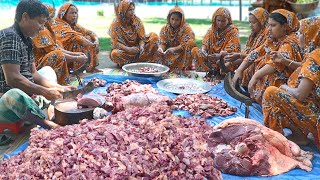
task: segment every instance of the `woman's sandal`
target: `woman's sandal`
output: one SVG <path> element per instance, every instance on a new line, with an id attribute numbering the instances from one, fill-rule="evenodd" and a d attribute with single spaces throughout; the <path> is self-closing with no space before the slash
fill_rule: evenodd
<path id="1" fill-rule="evenodd" d="M 12 141 L 12 137 L 8 135 L 4 134 L 0 134 L 0 146 L 6 145 L 10 143 Z"/>

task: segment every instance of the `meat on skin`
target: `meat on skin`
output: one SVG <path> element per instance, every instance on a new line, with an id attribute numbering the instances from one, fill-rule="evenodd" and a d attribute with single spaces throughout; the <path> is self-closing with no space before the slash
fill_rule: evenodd
<path id="1" fill-rule="evenodd" d="M 145 93 L 141 92 L 141 93 L 130 94 L 130 95 L 120 97 L 119 100 L 120 101 L 115 101 L 115 103 L 108 102 L 104 105 L 107 106 L 104 108 L 108 110 L 112 109 L 113 114 L 114 113 L 119 112 L 132 107 L 145 107 L 155 103 L 163 103 L 167 105 L 171 105 L 172 104 L 172 100 L 170 97 L 158 94 L 150 93 Z"/>
<path id="2" fill-rule="evenodd" d="M 281 134 L 260 124 L 256 121 L 244 118 L 233 118 L 224 121 L 216 126 L 215 125 L 214 132 L 209 136 L 208 145 L 215 163 L 215 167 L 223 172 L 231 174 L 247 176 L 253 175 L 270 176 L 281 174 L 289 171 L 297 167 L 308 171 L 312 171 L 312 166 L 311 161 L 313 157 L 312 153 L 300 149 L 298 145 L 287 139 Z"/>

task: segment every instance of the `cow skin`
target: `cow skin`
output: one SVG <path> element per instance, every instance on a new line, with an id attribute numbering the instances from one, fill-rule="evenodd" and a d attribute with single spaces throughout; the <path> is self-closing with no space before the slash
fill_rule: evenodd
<path id="1" fill-rule="evenodd" d="M 273 130 L 262 125 L 256 121 L 244 118 L 233 118 L 224 121 L 214 127 L 214 132 L 209 136 L 208 143 L 209 150 L 214 160 L 215 167 L 225 173 L 244 176 L 252 176 L 256 175 L 261 176 L 272 176 L 284 173 L 296 168 L 300 168 L 307 171 L 312 171 L 312 165 L 311 161 L 314 155 L 310 152 L 304 151 L 296 144 L 289 140 L 281 134 Z"/>

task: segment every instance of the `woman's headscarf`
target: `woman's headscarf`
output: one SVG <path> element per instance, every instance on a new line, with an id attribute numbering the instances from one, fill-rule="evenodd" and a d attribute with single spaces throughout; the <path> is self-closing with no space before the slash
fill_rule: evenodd
<path id="1" fill-rule="evenodd" d="M 305 19 L 304 19 L 300 21 L 300 34 L 301 32 L 304 36 L 304 42 L 306 46 L 304 49 L 304 52 L 309 53 L 316 49 L 320 47 L 320 17 L 313 17 Z"/>
<path id="2" fill-rule="evenodd" d="M 262 28 L 259 33 L 253 32 L 252 31 L 248 39 L 245 47 L 243 50 L 243 52 L 247 54 L 248 53 L 257 48 L 264 43 L 267 37 L 268 31 L 266 27 L 267 27 L 267 25 L 269 14 L 265 9 L 261 8 L 257 8 L 250 12 L 251 16 L 252 15 L 257 19 L 262 26 Z"/>
<path id="3" fill-rule="evenodd" d="M 168 15 L 167 18 L 167 22 L 170 26 L 170 18 L 172 14 L 172 13 L 176 12 L 181 13 L 182 16 L 181 21 L 179 28 L 183 26 L 185 23 L 185 19 L 183 10 L 180 8 L 182 7 L 176 6 L 174 7 L 170 10 Z"/>
<path id="4" fill-rule="evenodd" d="M 131 0 L 123 0 L 118 4 L 120 5 L 116 6 L 116 14 L 118 18 L 122 21 L 124 21 L 126 18 L 126 14 L 128 10 L 131 5 L 135 5 L 134 4 Z"/>
<path id="5" fill-rule="evenodd" d="M 295 13 L 289 11 L 284 9 L 278 9 L 272 12 L 273 13 L 278 13 L 284 16 L 287 20 L 288 27 L 288 31 L 287 34 L 289 34 L 293 32 L 295 32 L 299 30 L 300 24 L 298 19 L 296 15 L 295 14 Z"/>
<path id="6" fill-rule="evenodd" d="M 251 14 L 256 18 L 263 27 L 266 27 L 268 21 L 269 15 L 268 11 L 267 11 L 263 8 L 257 7 L 259 8 L 256 8 L 252 11 L 249 13 Z"/>
<path id="7" fill-rule="evenodd" d="M 167 25 L 165 27 L 165 32 L 169 34 L 168 35 L 172 37 L 177 36 L 179 32 L 181 33 L 183 31 L 189 26 L 185 21 L 184 13 L 182 9 L 178 6 L 176 6 L 170 10 L 168 15 L 167 18 Z M 171 27 L 170 22 L 170 18 L 172 14 L 172 13 L 176 12 L 183 14 L 182 15 L 181 22 L 179 27 L 176 29 L 175 30 Z"/>
<path id="8" fill-rule="evenodd" d="M 67 4 L 62 5 L 59 10 L 57 17 L 60 19 L 63 19 L 68 10 L 71 6 L 74 6 L 78 11 L 78 8 L 74 5 L 70 3 L 65 3 Z"/>
<path id="9" fill-rule="evenodd" d="M 232 21 L 230 12 L 227 8 L 221 7 L 219 8 L 215 11 L 215 12 L 212 17 L 212 28 L 215 32 L 217 30 L 216 23 L 215 24 L 217 16 L 221 16 L 225 18 L 227 18 L 228 22 L 228 25 L 232 24 Z"/>
<path id="10" fill-rule="evenodd" d="M 56 9 L 52 6 L 49 4 L 45 3 L 43 4 L 47 7 L 49 14 L 50 17 L 54 16 Z"/>

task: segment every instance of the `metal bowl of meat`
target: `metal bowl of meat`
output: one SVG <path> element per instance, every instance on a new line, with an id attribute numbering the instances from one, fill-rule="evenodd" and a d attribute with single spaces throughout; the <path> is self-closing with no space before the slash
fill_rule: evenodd
<path id="1" fill-rule="evenodd" d="M 161 77 L 163 74 L 168 72 L 169 71 L 169 67 L 160 64 L 154 63 L 130 63 L 132 64 L 127 64 L 123 66 L 122 65 L 122 69 L 130 75 L 137 76 L 148 77 L 152 76 L 157 77 Z"/>
<path id="2" fill-rule="evenodd" d="M 314 0 L 312 1 L 306 1 L 306 3 L 297 3 L 297 1 L 291 2 L 292 1 L 287 1 L 288 3 L 291 7 L 294 12 L 297 13 L 308 15 L 309 14 L 317 8 L 319 3 L 319 0 Z"/>
<path id="3" fill-rule="evenodd" d="M 174 78 L 172 79 L 165 79 L 157 82 L 157 87 L 162 90 L 173 93 L 178 94 L 197 94 L 206 93 L 210 91 L 212 87 L 211 85 L 206 82 L 193 79 L 183 78 Z"/>

